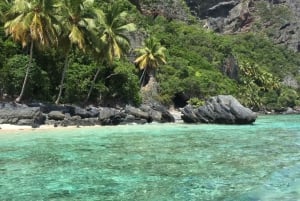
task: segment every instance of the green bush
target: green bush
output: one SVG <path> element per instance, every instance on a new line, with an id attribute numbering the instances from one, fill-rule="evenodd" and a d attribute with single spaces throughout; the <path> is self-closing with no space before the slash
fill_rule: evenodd
<path id="1" fill-rule="evenodd" d="M 290 88 L 288 88 L 284 87 L 286 88 L 282 88 L 280 95 L 278 99 L 278 102 L 280 106 L 288 107 L 292 107 L 296 106 L 299 100 L 299 96 L 295 90 Z"/>
<path id="2" fill-rule="evenodd" d="M 29 57 L 24 55 L 15 55 L 10 58 L 6 62 L 1 70 L 0 75 L 1 73 L 1 78 L 0 82 L 2 86 L 3 93 L 5 93 L 12 98 L 18 96 L 21 90 L 26 71 L 27 67 L 29 63 Z M 48 74 L 44 71 L 33 61 L 32 65 L 30 68 L 29 76 L 27 85 L 25 89 L 24 97 L 30 100 L 49 100 L 50 95 L 49 91 L 50 85 Z"/>
<path id="3" fill-rule="evenodd" d="M 65 81 L 65 89 L 64 93 L 62 97 L 62 102 L 66 102 L 81 103 L 84 101 L 88 93 L 91 81 L 92 80 L 96 70 L 96 66 L 94 65 L 86 65 L 75 62 L 70 64 Z"/>

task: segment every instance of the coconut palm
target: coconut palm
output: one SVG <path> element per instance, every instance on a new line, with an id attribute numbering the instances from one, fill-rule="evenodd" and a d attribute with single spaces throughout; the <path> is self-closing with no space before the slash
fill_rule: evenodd
<path id="1" fill-rule="evenodd" d="M 93 30 L 95 27 L 94 21 L 96 17 L 101 15 L 101 11 L 95 9 L 93 5 L 94 1 L 92 0 L 63 0 L 58 6 L 60 14 L 59 18 L 61 22 L 61 32 L 60 39 L 61 43 L 60 44 L 65 50 L 64 52 L 66 53 L 65 58 L 64 67 L 59 88 L 59 93 L 55 103 L 58 104 L 60 100 L 64 86 L 64 82 L 67 71 L 69 64 L 68 59 L 69 53 L 73 46 L 78 46 L 77 47 L 85 52 L 91 41 L 94 35 Z"/>
<path id="2" fill-rule="evenodd" d="M 166 60 L 165 55 L 166 48 L 162 46 L 161 45 L 155 38 L 151 37 L 145 40 L 144 47 L 137 49 L 136 51 L 138 55 L 134 62 L 138 68 L 142 71 L 142 75 L 140 79 L 140 83 L 142 86 L 149 85 L 153 86 L 153 83 L 156 83 L 155 76 L 156 69 L 162 64 L 166 64 Z M 149 81 L 147 83 L 145 78 L 148 76 L 149 77 Z"/>
<path id="3" fill-rule="evenodd" d="M 54 0 L 15 0 L 12 4 L 7 16 L 7 21 L 4 26 L 5 30 L 8 35 L 11 35 L 14 40 L 20 42 L 23 47 L 30 45 L 30 59 L 26 69 L 26 73 L 20 94 L 15 101 L 20 102 L 23 96 L 24 92 L 27 82 L 33 58 L 33 49 L 35 44 L 39 47 L 43 47 L 52 45 L 57 43 L 57 33 L 54 25 L 56 21 L 53 15 L 54 14 L 53 10 Z"/>
<path id="4" fill-rule="evenodd" d="M 0 2 L 0 23 L 4 23 L 5 19 L 5 10 L 6 12 L 9 7 L 10 3 L 8 0 L 3 0 L 1 1 Z"/>
<path id="5" fill-rule="evenodd" d="M 104 15 L 97 19 L 99 24 L 98 30 L 99 34 L 99 38 L 101 42 L 101 47 L 97 49 L 95 54 L 98 61 L 98 66 L 105 64 L 111 66 L 114 59 L 119 59 L 129 50 L 130 46 L 130 41 L 125 34 L 136 30 L 136 27 L 134 23 L 128 23 L 126 20 L 127 12 L 122 10 L 121 7 L 116 4 L 113 4 Z M 99 67 L 93 79 L 87 96 L 85 100 L 85 104 L 87 102 L 91 94 L 98 76 L 100 72 L 100 67 Z"/>

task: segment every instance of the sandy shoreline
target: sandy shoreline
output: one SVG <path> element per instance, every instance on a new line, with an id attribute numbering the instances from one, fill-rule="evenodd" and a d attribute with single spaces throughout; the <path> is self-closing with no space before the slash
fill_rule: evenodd
<path id="1" fill-rule="evenodd" d="M 21 125 L 23 126 L 8 124 L 0 124 L 0 134 L 2 130 L 3 131 L 9 131 L 26 130 L 44 130 L 62 128 L 77 128 L 76 126 L 60 127 L 62 126 L 56 127 L 53 126 L 55 125 L 42 125 L 38 128 L 32 128 L 31 126 Z"/>

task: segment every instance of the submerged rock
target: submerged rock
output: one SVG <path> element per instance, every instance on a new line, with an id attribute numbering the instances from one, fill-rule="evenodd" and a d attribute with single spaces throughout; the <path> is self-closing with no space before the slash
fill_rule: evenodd
<path id="1" fill-rule="evenodd" d="M 182 113 L 182 118 L 184 122 L 189 123 L 208 123 L 231 124 L 250 124 L 254 122 L 257 118 L 257 114 L 240 104 L 239 101 L 232 96 L 228 95 L 221 95 L 210 98 L 205 105 L 195 109 L 190 105 L 183 108 Z"/>

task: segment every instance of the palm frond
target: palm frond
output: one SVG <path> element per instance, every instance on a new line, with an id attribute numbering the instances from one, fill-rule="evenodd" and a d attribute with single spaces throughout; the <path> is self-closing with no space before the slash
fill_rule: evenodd
<path id="1" fill-rule="evenodd" d="M 85 43 L 84 36 L 83 34 L 77 26 L 73 25 L 72 29 L 69 35 L 69 38 L 71 42 L 78 45 L 80 49 L 84 49 Z"/>
<path id="2" fill-rule="evenodd" d="M 165 54 L 166 48 L 160 45 L 160 44 L 155 38 L 151 37 L 147 39 L 146 39 L 144 43 L 144 47 L 136 49 L 135 52 L 137 53 L 138 57 L 135 61 L 136 64 L 140 69 L 149 68 L 155 69 L 156 68 L 161 64 L 166 64 Z"/>

